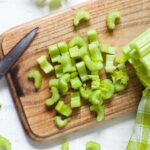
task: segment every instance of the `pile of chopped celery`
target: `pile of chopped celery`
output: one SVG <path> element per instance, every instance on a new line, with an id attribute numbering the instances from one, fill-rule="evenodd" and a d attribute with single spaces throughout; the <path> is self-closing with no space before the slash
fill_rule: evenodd
<path id="1" fill-rule="evenodd" d="M 98 37 L 98 32 L 94 29 L 92 29 L 87 32 L 88 42 L 84 37 L 80 35 L 74 36 L 67 44 L 64 40 L 48 47 L 48 52 L 49 56 L 40 56 L 37 61 L 43 73 L 48 74 L 54 71 L 55 75 L 55 78 L 49 81 L 49 86 L 51 94 L 51 97 L 45 100 L 45 106 L 49 108 L 55 108 L 57 114 L 54 118 L 54 123 L 58 128 L 62 128 L 66 126 L 71 120 L 71 116 L 74 109 L 80 108 L 82 103 L 81 101 L 85 100 L 89 103 L 90 111 L 96 113 L 98 122 L 104 120 L 104 103 L 112 98 L 115 92 L 123 91 L 126 87 L 129 79 L 126 68 L 124 63 L 119 63 L 115 62 L 116 58 L 116 49 L 113 47 L 106 44 L 101 43 Z M 31 70 L 28 74 L 29 79 L 34 79 L 34 85 L 36 89 L 40 88 L 42 84 L 42 74 L 37 70 Z M 100 73 L 100 72 L 105 69 L 106 73 L 109 78 L 105 79 L 102 79 Z M 70 96 L 70 101 L 66 104 L 61 98 L 63 96 Z"/>

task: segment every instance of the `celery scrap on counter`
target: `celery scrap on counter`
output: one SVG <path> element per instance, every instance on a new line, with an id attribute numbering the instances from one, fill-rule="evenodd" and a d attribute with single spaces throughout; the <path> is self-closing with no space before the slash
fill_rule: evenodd
<path id="1" fill-rule="evenodd" d="M 94 141 L 90 141 L 86 143 L 86 150 L 101 150 L 100 144 Z"/>
<path id="2" fill-rule="evenodd" d="M 81 106 L 80 95 L 80 93 L 78 92 L 71 92 L 71 108 L 77 108 Z"/>
<path id="3" fill-rule="evenodd" d="M 67 142 L 64 142 L 61 146 L 61 150 L 69 150 L 69 142 L 65 141 Z"/>
<path id="4" fill-rule="evenodd" d="M 7 150 L 11 150 L 11 144 L 9 140 L 2 136 L 0 136 L 0 150 L 1 148 Z"/>

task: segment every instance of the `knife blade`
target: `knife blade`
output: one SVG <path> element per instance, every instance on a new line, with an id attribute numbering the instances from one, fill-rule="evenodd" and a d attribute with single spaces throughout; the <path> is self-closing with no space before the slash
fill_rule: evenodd
<path id="1" fill-rule="evenodd" d="M 0 79 L 7 73 L 12 66 L 24 52 L 28 47 L 33 40 L 36 35 L 39 28 L 38 27 L 34 29 L 28 33 L 13 47 L 10 51 L 0 62 Z"/>

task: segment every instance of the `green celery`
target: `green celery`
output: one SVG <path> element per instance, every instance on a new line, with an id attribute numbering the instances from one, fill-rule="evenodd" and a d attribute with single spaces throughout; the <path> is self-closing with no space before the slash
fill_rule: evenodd
<path id="1" fill-rule="evenodd" d="M 57 112 L 64 116 L 68 117 L 72 114 L 72 110 L 68 105 L 64 104 L 64 102 L 63 101 L 59 101 L 56 106 L 55 109 Z"/>
<path id="2" fill-rule="evenodd" d="M 44 56 L 42 56 L 39 58 L 37 59 L 39 60 L 37 60 L 39 64 L 41 69 L 47 74 L 53 71 L 54 70 L 53 66 L 49 63 L 46 57 L 47 56 L 42 55 Z"/>
<path id="3" fill-rule="evenodd" d="M 69 48 L 69 51 L 71 58 L 77 59 L 80 58 L 79 54 L 79 50 L 78 46 L 74 46 L 76 47 Z"/>
<path id="4" fill-rule="evenodd" d="M 78 76 L 75 77 L 70 79 L 71 87 L 76 90 L 77 89 L 78 89 L 82 86 L 82 82 L 80 80 Z"/>
<path id="5" fill-rule="evenodd" d="M 92 105 L 91 107 L 90 105 L 90 110 L 93 111 L 97 113 L 97 117 L 96 118 L 97 122 L 99 122 L 103 120 L 104 118 L 104 106 L 102 105 Z"/>
<path id="6" fill-rule="evenodd" d="M 91 94 L 91 89 L 85 89 L 85 87 L 80 87 L 80 94 L 83 99 L 88 100 Z"/>
<path id="7" fill-rule="evenodd" d="M 49 82 L 49 88 L 54 87 L 58 88 L 58 83 L 59 79 L 50 79 Z"/>
<path id="8" fill-rule="evenodd" d="M 69 143 L 68 142 L 64 142 L 61 146 L 61 150 L 69 150 Z"/>
<path id="9" fill-rule="evenodd" d="M 78 10 L 75 15 L 74 18 L 74 25 L 77 26 L 78 26 L 81 21 L 84 20 L 88 21 L 90 18 L 90 16 L 89 12 L 88 12 L 84 10 Z"/>
<path id="10" fill-rule="evenodd" d="M 61 116 L 57 116 L 55 117 L 54 118 L 54 124 L 59 128 L 63 128 L 69 123 L 71 119 L 70 118 L 62 119 L 62 117 Z"/>
<path id="11" fill-rule="evenodd" d="M 96 91 L 92 91 L 91 95 L 89 97 L 89 102 L 94 105 L 102 105 L 103 104 L 103 100 L 101 96 L 101 91 L 99 90 L 94 90 Z"/>
<path id="12" fill-rule="evenodd" d="M 109 31 L 110 29 L 111 31 L 115 29 L 117 23 L 118 24 L 119 23 L 121 16 L 120 12 L 118 11 L 113 11 L 109 13 L 108 14 L 106 17 L 106 25 Z"/>
<path id="13" fill-rule="evenodd" d="M 69 43 L 69 47 L 71 48 L 77 46 L 80 48 L 83 47 L 87 47 L 87 41 L 84 39 L 85 38 L 79 35 L 77 35 L 73 37 Z"/>
<path id="14" fill-rule="evenodd" d="M 115 54 L 116 52 L 116 48 L 114 47 L 112 47 L 107 44 L 101 44 L 100 48 L 101 46 L 101 51 L 109 54 Z"/>
<path id="15" fill-rule="evenodd" d="M 42 81 L 42 77 L 41 73 L 37 70 L 30 70 L 28 73 L 28 78 L 30 79 L 34 79 L 34 86 L 37 90 L 38 89 L 41 87 Z"/>
<path id="16" fill-rule="evenodd" d="M 55 65 L 54 68 L 56 77 L 59 78 L 63 75 L 63 69 L 62 65 Z"/>
<path id="17" fill-rule="evenodd" d="M 60 52 L 61 54 L 62 55 L 66 53 L 68 53 L 69 49 L 67 43 L 63 41 L 61 42 L 60 42 L 57 44 Z"/>
<path id="18" fill-rule="evenodd" d="M 91 88 L 92 90 L 96 90 L 99 89 L 100 83 L 100 79 L 96 79 L 98 80 L 93 80 L 91 83 Z"/>
<path id="19" fill-rule="evenodd" d="M 105 70 L 106 68 L 106 73 L 112 73 L 115 69 L 116 67 L 114 65 L 115 55 L 106 55 L 106 63 Z"/>
<path id="20" fill-rule="evenodd" d="M 94 42 L 100 41 L 99 40 L 96 29 L 90 29 L 87 33 L 89 39 L 91 43 Z"/>
<path id="21" fill-rule="evenodd" d="M 71 108 L 77 108 L 81 106 L 80 97 L 80 96 L 79 92 L 72 92 L 71 95 Z"/>
<path id="22" fill-rule="evenodd" d="M 103 61 L 103 59 L 101 53 L 97 44 L 98 43 L 92 42 L 93 43 L 89 44 L 89 50 L 92 61 Z"/>
<path id="23" fill-rule="evenodd" d="M 88 80 L 89 79 L 86 68 L 85 63 L 82 61 L 78 63 L 76 63 L 76 67 L 78 71 L 81 81 L 84 82 Z"/>
<path id="24" fill-rule="evenodd" d="M 97 143 L 93 141 L 90 141 L 86 143 L 86 150 L 101 150 L 100 144 Z"/>
<path id="25" fill-rule="evenodd" d="M 9 140 L 4 137 L 0 136 L 0 150 L 1 148 L 7 150 L 11 150 L 11 144 Z"/>
<path id="26" fill-rule="evenodd" d="M 48 52 L 51 58 L 51 60 L 54 64 L 54 62 L 58 62 L 60 58 L 60 54 L 57 44 L 53 45 L 52 45 L 48 47 Z"/>
<path id="27" fill-rule="evenodd" d="M 58 102 L 58 101 L 60 98 L 60 96 L 57 88 L 56 87 L 52 87 L 51 89 L 52 95 L 52 97 L 46 100 L 45 104 L 48 108 L 49 107 L 53 105 L 57 102 Z"/>

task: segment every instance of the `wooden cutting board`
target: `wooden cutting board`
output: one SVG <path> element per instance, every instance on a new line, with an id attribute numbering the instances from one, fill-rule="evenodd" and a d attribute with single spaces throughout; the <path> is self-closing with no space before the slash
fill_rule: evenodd
<path id="1" fill-rule="evenodd" d="M 38 68 L 36 60 L 40 55 L 47 54 L 47 47 L 52 44 L 62 41 L 69 41 L 70 38 L 76 34 L 81 34 L 85 36 L 89 28 L 96 28 L 100 35 L 101 41 L 106 42 L 118 48 L 118 52 L 127 43 L 146 29 L 150 27 L 150 0 L 141 0 L 143 1 L 135 0 L 92 0 L 84 3 L 84 4 L 70 8 L 54 15 L 49 15 L 42 18 L 11 29 L 0 36 L 1 48 L 0 55 L 6 55 L 9 51 L 27 32 L 36 27 L 40 27 L 37 36 L 30 46 L 23 55 L 13 67 L 7 77 L 8 82 L 20 117 L 28 135 L 35 140 L 51 140 L 90 126 L 96 123 L 95 114 L 89 111 L 89 107 L 84 101 L 82 107 L 79 109 L 74 111 L 71 123 L 65 128 L 60 130 L 55 127 L 53 123 L 53 116 L 55 116 L 55 112 L 47 110 L 44 105 L 45 99 L 49 98 L 51 95 L 48 88 L 48 83 L 49 79 L 54 78 L 53 74 L 45 76 L 42 85 L 42 87 L 37 93 L 34 89 L 32 82 L 28 81 L 27 76 L 27 72 L 31 69 Z M 105 121 L 127 113 L 135 111 L 139 102 L 143 88 L 136 77 L 133 70 L 129 65 L 128 69 L 130 77 L 129 85 L 125 91 L 114 95 L 112 100 L 105 105 Z M 111 35 L 107 30 L 105 26 L 105 18 L 107 13 L 112 10 L 119 10 L 122 15 L 121 22 L 114 31 Z M 81 9 L 81 8 L 90 12 L 92 17 L 89 23 L 84 22 L 79 27 L 75 28 L 73 26 L 73 16 L 77 9 Z M 68 103 L 71 97 L 68 96 L 64 98 Z"/>

